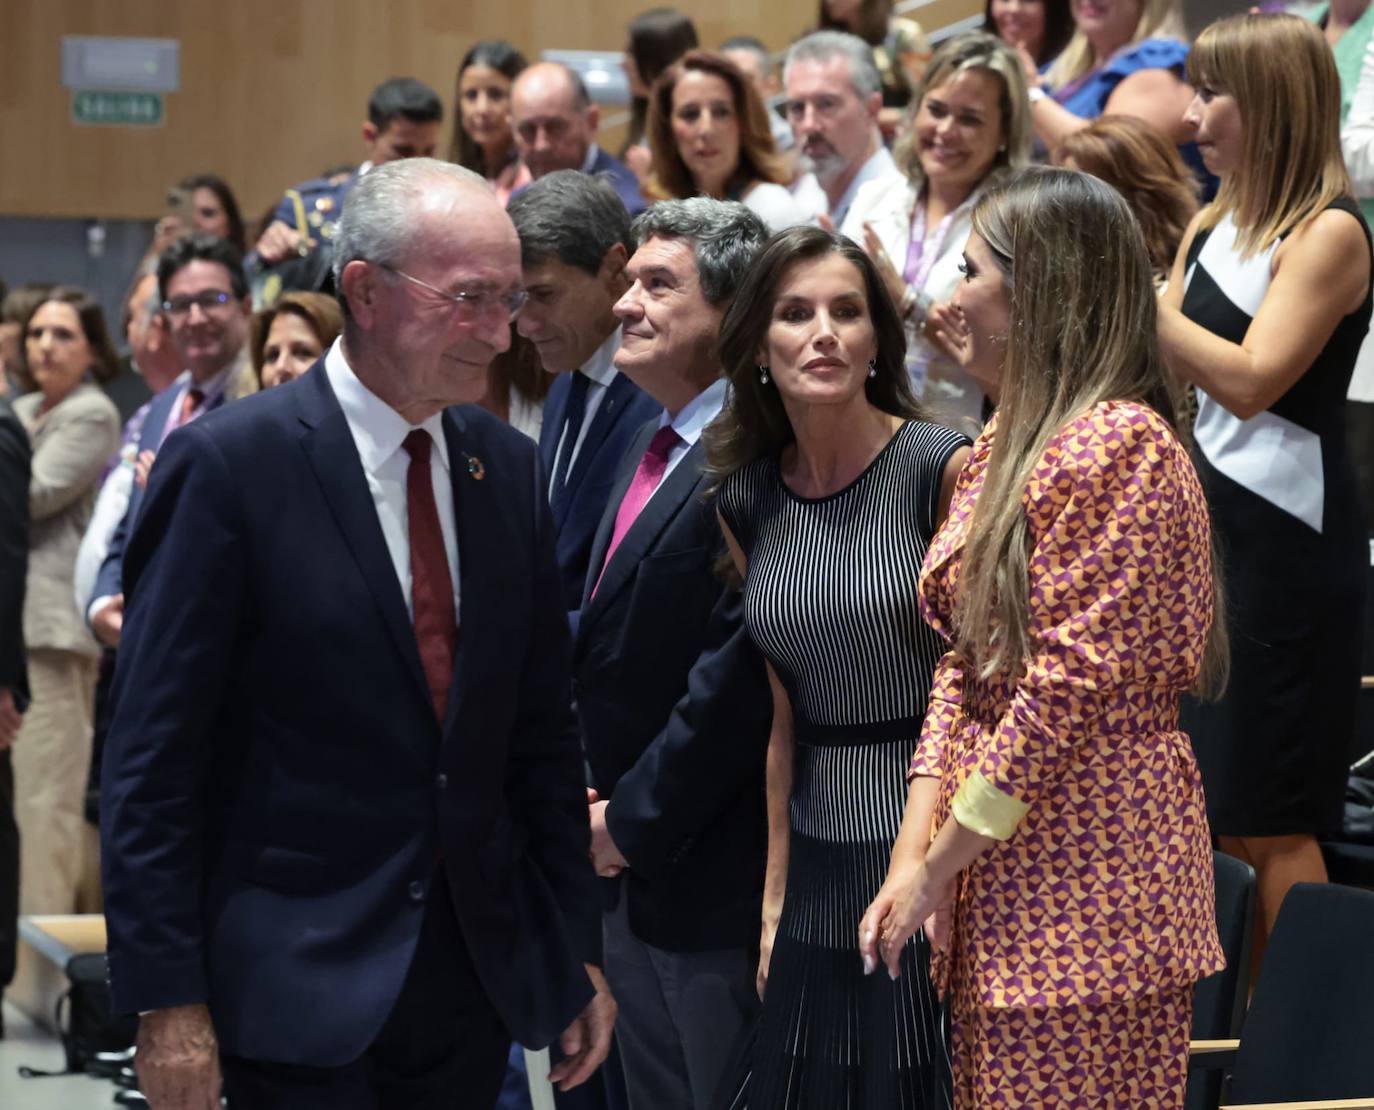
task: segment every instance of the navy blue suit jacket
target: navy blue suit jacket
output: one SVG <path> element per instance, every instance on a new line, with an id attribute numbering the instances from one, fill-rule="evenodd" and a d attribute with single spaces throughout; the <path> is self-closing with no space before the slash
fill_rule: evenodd
<path id="1" fill-rule="evenodd" d="M 594 174 L 606 174 L 632 218 L 641 213 L 646 207 L 637 177 L 626 165 L 598 146 L 597 153 L 590 172 Z"/>
<path id="2" fill-rule="evenodd" d="M 557 553 L 564 586 L 565 601 L 575 634 L 593 541 L 603 515 L 627 448 L 642 424 L 657 415 L 662 407 L 623 375 L 617 373 L 600 401 L 561 496 L 550 501 L 557 533 Z M 546 470 L 552 480 L 558 443 L 565 419 L 572 374 L 557 375 L 545 399 L 539 449 Z"/>
<path id="3" fill-rule="evenodd" d="M 632 171 L 623 163 L 598 146 L 596 146 L 596 155 L 588 172 L 592 175 L 605 174 L 632 218 L 638 215 L 648 206 L 641 192 L 638 180 Z"/>
<path id="4" fill-rule="evenodd" d="M 764 662 L 744 627 L 741 595 L 715 572 L 725 546 L 704 473 L 704 450 L 698 442 L 669 474 L 622 539 L 592 596 L 598 572 L 590 570 L 574 652 L 574 691 L 594 785 L 608 805 L 607 828 L 631 866 L 624 874 L 630 927 L 642 941 L 672 952 L 747 947 L 757 945 L 767 842 L 764 771 L 773 708 Z M 659 424 L 646 423 L 629 448 L 592 548 L 591 567 L 602 567 L 617 511 L 641 457 Z"/>
<path id="5" fill-rule="evenodd" d="M 97 598 L 114 596 L 123 592 L 123 564 L 125 552 L 134 523 L 138 518 L 146 491 L 138 482 L 133 482 L 126 512 L 111 537 L 104 560 L 97 575 L 94 591 L 84 602 L 85 609 Z M 164 432 L 174 404 L 182 394 L 181 388 L 174 385 L 166 388 L 153 399 L 139 433 L 137 451 L 150 450 L 156 452 L 160 449 Z M 215 408 L 224 402 L 221 393 L 213 404 Z"/>
<path id="6" fill-rule="evenodd" d="M 600 962 L 599 900 L 589 861 L 585 787 L 569 696 L 569 643 L 540 464 L 533 443 L 478 408 L 451 409 L 443 417 L 452 468 L 461 589 L 458 646 L 446 718 L 435 717 L 411 623 L 350 431 L 320 363 L 296 382 L 231 404 L 171 434 L 159 454 L 125 560 L 126 615 L 103 765 L 102 841 L 111 984 L 116 1008 L 134 1012 L 206 1000 L 224 1052 L 314 1067 L 352 1061 L 374 1040 L 401 991 L 438 865 L 446 869 L 458 918 L 481 983 L 514 1037 L 533 1047 L 551 1042 L 593 996 L 582 962 Z"/>

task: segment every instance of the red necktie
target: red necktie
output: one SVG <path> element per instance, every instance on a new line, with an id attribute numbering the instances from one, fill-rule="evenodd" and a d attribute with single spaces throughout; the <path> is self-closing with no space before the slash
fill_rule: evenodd
<path id="1" fill-rule="evenodd" d="M 204 399 L 204 391 L 194 387 L 187 390 L 183 398 L 177 425 L 179 427 L 187 423 L 197 411 Z"/>
<path id="2" fill-rule="evenodd" d="M 426 431 L 418 429 L 408 433 L 403 445 L 411 460 L 407 470 L 407 506 L 410 548 L 413 623 L 422 663 L 438 720 L 443 721 L 452 677 L 456 642 L 455 602 L 448 558 L 436 506 L 430 463 L 432 439 Z"/>
<path id="3" fill-rule="evenodd" d="M 617 512 L 611 537 L 600 574 L 592 592 L 594 596 L 606 567 L 626 534 L 662 480 L 672 448 L 681 442 L 681 438 L 671 425 L 666 425 L 656 432 L 640 461 Z"/>

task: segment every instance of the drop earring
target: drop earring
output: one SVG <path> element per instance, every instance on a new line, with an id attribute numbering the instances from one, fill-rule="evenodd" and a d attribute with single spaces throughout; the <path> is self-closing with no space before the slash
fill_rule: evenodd
<path id="1" fill-rule="evenodd" d="M 762 385 L 768 385 L 770 378 L 767 365 L 761 364 L 758 366 L 759 374 L 759 380 Z"/>
<path id="2" fill-rule="evenodd" d="M 876 359 L 871 359 L 868 365 L 868 378 L 876 378 L 877 374 Z"/>

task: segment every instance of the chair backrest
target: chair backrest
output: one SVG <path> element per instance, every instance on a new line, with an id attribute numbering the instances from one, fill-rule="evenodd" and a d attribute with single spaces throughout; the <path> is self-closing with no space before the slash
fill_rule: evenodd
<path id="1" fill-rule="evenodd" d="M 1246 995 L 1248 991 L 1256 876 L 1253 868 L 1245 862 L 1220 852 L 1214 852 L 1215 892 L 1217 927 L 1227 966 L 1222 970 L 1200 981 L 1195 988 L 1192 1037 L 1196 1039 L 1211 1040 L 1237 1037 L 1244 1017 Z"/>
<path id="2" fill-rule="evenodd" d="M 1374 1095 L 1374 963 L 1369 949 L 1374 936 L 1374 893 L 1332 884 L 1297 884 L 1287 894 L 1272 934 L 1243 1028 L 1227 1101 L 1239 1104 L 1366 1097 Z"/>
<path id="3" fill-rule="evenodd" d="M 1214 852 L 1216 918 L 1220 942 L 1226 959 L 1226 968 L 1198 982 L 1194 992 L 1192 1038 L 1198 1040 L 1223 1040 L 1238 1036 L 1244 1015 L 1248 990 L 1256 877 L 1253 868 L 1245 862 L 1220 852 Z M 1189 1073 L 1186 1110 L 1216 1110 L 1221 1096 L 1223 1073 L 1217 1069 L 1195 1069 Z"/>

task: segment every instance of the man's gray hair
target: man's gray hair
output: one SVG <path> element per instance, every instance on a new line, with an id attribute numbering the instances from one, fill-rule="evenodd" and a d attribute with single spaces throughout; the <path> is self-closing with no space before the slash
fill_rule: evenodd
<path id="1" fill-rule="evenodd" d="M 342 271 L 351 262 L 357 260 L 392 266 L 400 264 L 408 253 L 417 230 L 415 215 L 417 203 L 428 187 L 443 179 L 489 188 L 481 175 L 455 164 L 429 158 L 406 158 L 373 167 L 357 181 L 347 196 L 334 240 L 333 269 L 334 281 L 342 302 Z"/>
<path id="2" fill-rule="evenodd" d="M 788 52 L 784 67 L 784 85 L 794 63 L 800 61 L 827 62 L 836 57 L 844 57 L 849 63 L 850 83 L 856 94 L 863 100 L 882 89 L 882 83 L 871 46 L 861 38 L 851 33 L 832 30 L 812 32 L 795 43 Z"/>
<path id="3" fill-rule="evenodd" d="M 634 220 L 632 231 L 636 248 L 654 237 L 689 240 L 692 244 L 703 296 L 711 305 L 720 305 L 733 297 L 748 267 L 769 237 L 769 231 L 758 215 L 741 203 L 701 197 L 658 201 Z"/>
<path id="4" fill-rule="evenodd" d="M 558 170 L 538 179 L 511 199 L 506 209 L 520 238 L 522 266 L 529 268 L 540 264 L 553 256 L 563 263 L 596 275 L 606 255 L 617 243 L 630 250 L 631 220 L 625 205 L 607 180 L 572 170 Z"/>

